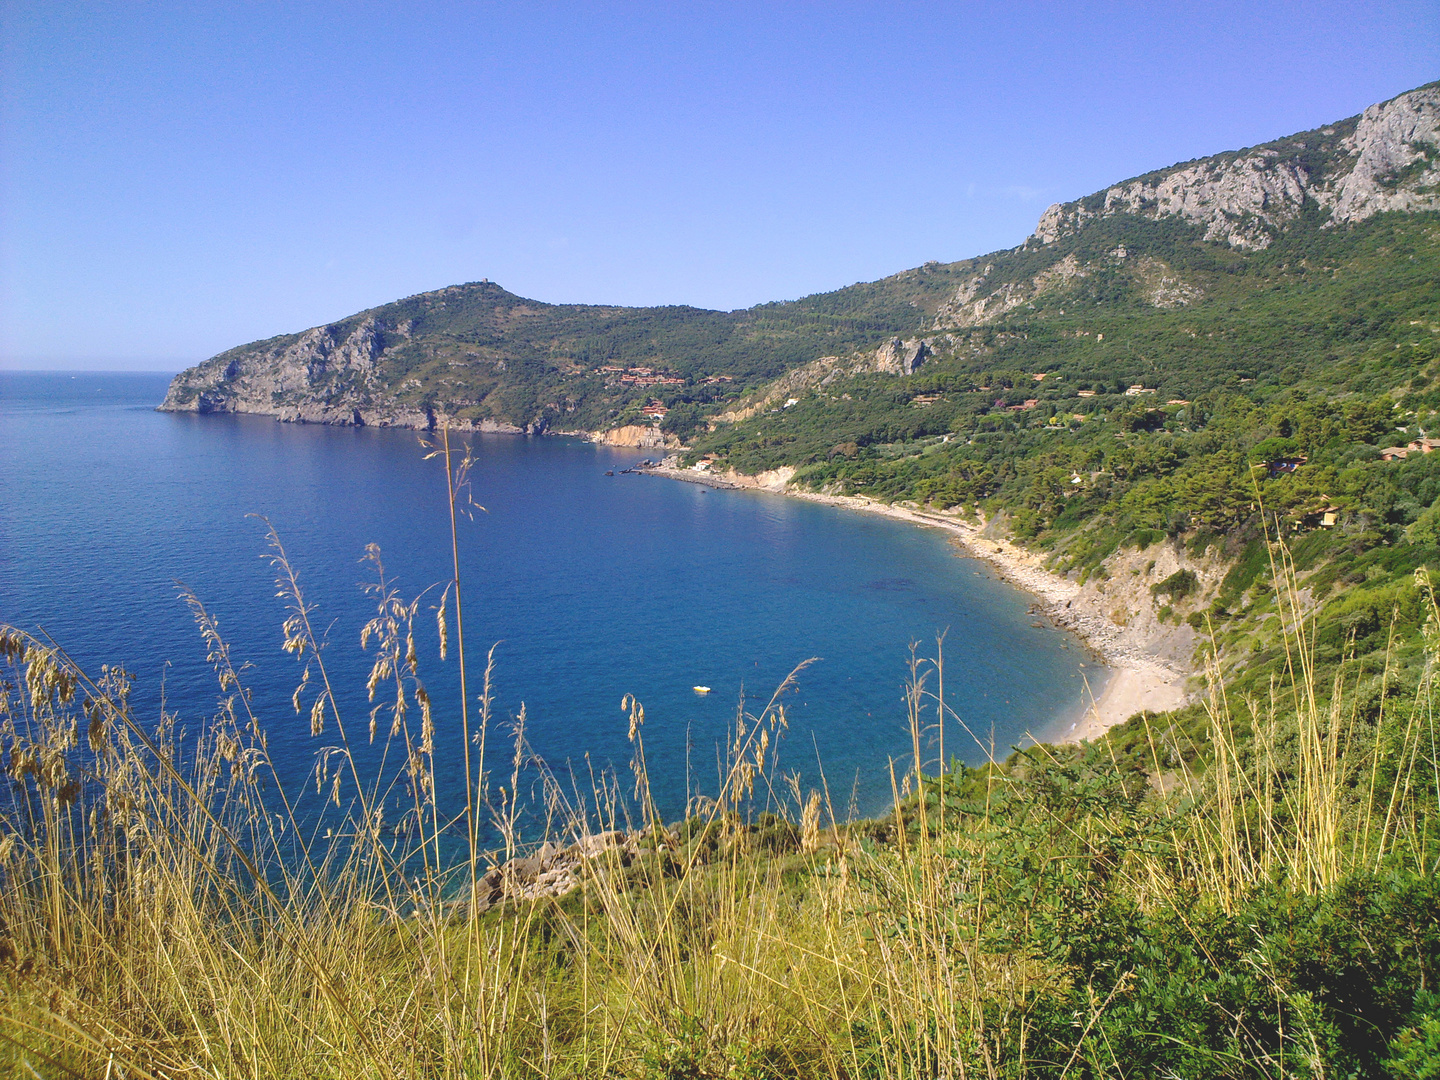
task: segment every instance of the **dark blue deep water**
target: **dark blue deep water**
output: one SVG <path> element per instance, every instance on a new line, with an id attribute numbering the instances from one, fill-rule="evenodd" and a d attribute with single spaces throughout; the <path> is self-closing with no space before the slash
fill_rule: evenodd
<path id="1" fill-rule="evenodd" d="M 460 524 L 472 689 L 479 684 L 484 648 L 497 641 L 497 714 L 506 721 L 525 703 L 533 749 L 562 774 L 627 763 L 630 751 L 620 701 L 627 692 L 644 702 L 650 771 L 666 816 L 678 816 L 688 787 L 714 787 L 716 750 L 742 691 L 752 703 L 767 696 L 798 662 L 818 656 L 786 701 L 791 723 L 780 762 L 814 784 L 821 761 L 837 803 L 874 813 L 889 802 L 888 760 L 910 758 L 903 693 L 909 644 L 931 653 L 936 632 L 948 630 L 946 690 L 956 711 L 1001 752 L 1079 711 L 1088 656 L 1074 638 L 1033 624 L 1024 594 L 995 579 L 936 530 L 767 494 L 727 491 L 617 472 L 644 455 L 561 438 L 476 438 L 473 498 L 487 510 Z M 361 557 L 368 542 L 380 544 L 387 570 L 409 596 L 451 576 L 443 468 L 423 457 L 414 432 L 287 425 L 260 418 L 158 414 L 168 377 L 156 375 L 0 373 L 0 620 L 48 633 L 86 667 L 119 662 L 135 674 L 139 709 L 157 719 L 161 701 L 195 727 L 215 712 L 219 691 L 175 582 L 190 586 L 214 612 L 246 674 L 278 760 L 297 783 L 312 767 L 319 744 L 288 704 L 299 668 L 280 648 L 283 613 L 265 554 L 264 514 L 281 534 L 328 636 L 327 658 L 353 729 L 364 729 L 366 655 L 359 650 L 358 631 L 371 610 Z M 439 705 L 439 744 L 456 748 L 449 762 L 458 776 L 456 661 L 438 661 L 434 619 L 427 601 L 419 637 L 423 674 Z M 980 750 L 951 730 L 946 749 L 978 761 Z"/>

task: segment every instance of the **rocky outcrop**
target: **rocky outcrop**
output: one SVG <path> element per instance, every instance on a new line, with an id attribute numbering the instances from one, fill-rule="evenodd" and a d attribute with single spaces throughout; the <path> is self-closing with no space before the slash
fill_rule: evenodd
<path id="1" fill-rule="evenodd" d="M 679 440 L 672 435 L 668 436 L 657 427 L 645 425 L 626 425 L 596 433 L 583 433 L 593 441 L 605 445 L 621 447 L 654 448 L 679 447 Z"/>
<path id="2" fill-rule="evenodd" d="M 1364 111 L 1349 145 L 1356 158 L 1354 167 L 1336 187 L 1331 220 L 1339 222 L 1359 221 L 1380 212 L 1392 210 L 1410 211 L 1440 209 L 1440 84 L 1434 84 L 1371 107 Z"/>
<path id="3" fill-rule="evenodd" d="M 206 413 L 241 412 L 272 415 L 285 420 L 337 424 L 373 424 L 381 426 L 427 427 L 434 419 L 415 410 L 396 408 L 377 373 L 377 359 L 384 350 L 383 335 L 388 328 L 403 338 L 409 327 L 387 328 L 373 317 L 366 317 L 346 333 L 337 325 L 322 326 L 245 349 L 229 351 L 175 377 L 160 410 Z"/>
<path id="4" fill-rule="evenodd" d="M 482 912 L 507 901 L 528 900 L 562 896 L 580 885 L 585 863 L 612 852 L 626 865 L 638 850 L 640 834 L 628 837 L 623 832 L 615 831 L 584 836 L 571 846 L 561 848 L 548 841 L 530 855 L 517 857 L 488 871 L 478 883 L 476 899 L 477 909 Z"/>
<path id="5" fill-rule="evenodd" d="M 919 368 L 929 354 L 929 348 L 925 342 L 917 340 L 903 341 L 897 336 L 883 343 L 876 351 L 874 369 L 878 372 L 900 375 L 909 375 Z"/>
<path id="6" fill-rule="evenodd" d="M 795 468 L 787 465 L 771 470 L 765 470 L 753 475 L 738 473 L 732 468 L 723 472 L 723 478 L 730 486 L 781 493 L 785 492 L 796 472 Z"/>
<path id="7" fill-rule="evenodd" d="M 412 327 L 408 319 L 389 325 L 369 314 L 350 327 L 335 323 L 229 351 L 175 376 L 159 409 L 166 412 L 237 413 L 270 416 L 285 422 L 433 430 L 445 424 L 457 431 L 514 434 L 542 434 L 545 428 L 543 419 L 524 425 L 432 407 L 421 407 L 401 400 L 379 366 L 387 349 L 408 341 Z"/>
<path id="8" fill-rule="evenodd" d="M 768 384 L 756 393 L 714 418 L 719 423 L 738 423 L 762 412 L 785 408 L 786 403 L 817 387 L 827 386 L 838 379 L 876 373 L 903 376 L 913 374 L 931 354 L 930 344 L 918 338 L 904 340 L 894 336 L 872 352 L 860 352 L 845 356 L 824 356 L 794 369 Z"/>
<path id="9" fill-rule="evenodd" d="M 1211 157 L 1131 180 L 1076 202 L 1051 205 L 1040 218 L 1032 239 L 1046 245 L 1079 231 L 1089 221 L 1116 214 L 1131 214 L 1152 219 L 1178 218 L 1204 228 L 1205 239 L 1248 249 L 1268 247 L 1277 230 L 1298 218 L 1309 204 L 1319 209 L 1331 226 L 1360 221 L 1384 211 L 1440 210 L 1440 86 L 1437 82 L 1367 108 L 1361 116 L 1250 150 Z"/>
<path id="10" fill-rule="evenodd" d="M 1082 266 L 1073 254 L 1069 254 L 1053 265 L 1022 281 L 1001 283 L 993 286 L 990 279 L 995 264 L 989 264 L 962 284 L 952 298 L 937 309 L 934 329 L 956 329 L 976 326 L 993 321 L 1056 288 L 1068 285 L 1089 275 L 1088 269 Z"/>
<path id="11" fill-rule="evenodd" d="M 619 830 L 586 834 L 564 848 L 548 840 L 528 855 L 519 855 L 491 868 L 475 883 L 473 901 L 477 915 L 505 904 L 562 897 L 580 886 L 587 876 L 622 871 L 644 853 L 676 849 L 679 839 L 678 833 L 672 829 L 655 828 L 627 833 Z M 446 916 L 467 916 L 468 901 L 463 897 L 444 904 L 441 913 Z M 417 903 L 410 913 L 419 916 L 428 910 L 427 904 Z M 397 918 L 402 912 L 391 911 Z"/>
<path id="12" fill-rule="evenodd" d="M 1185 306 L 1204 298 L 1204 290 L 1182 279 L 1165 263 L 1158 259 L 1148 256 L 1143 256 L 1136 261 L 1134 269 L 1135 277 L 1142 287 L 1144 297 L 1152 306 L 1166 309 Z"/>

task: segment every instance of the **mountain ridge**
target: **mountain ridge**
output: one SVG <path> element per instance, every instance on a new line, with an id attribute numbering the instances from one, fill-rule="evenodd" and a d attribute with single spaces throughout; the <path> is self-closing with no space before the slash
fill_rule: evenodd
<path id="1" fill-rule="evenodd" d="M 1044 211 L 1033 235 L 1017 247 L 951 263 L 932 263 L 825 293 L 728 312 L 681 306 L 634 308 L 612 305 L 550 304 L 517 296 L 486 280 L 420 293 L 318 327 L 233 348 L 175 376 L 161 409 L 170 411 L 259 413 L 290 421 L 432 428 L 441 423 L 480 431 L 611 433 L 652 429 L 670 443 L 750 416 L 797 391 L 835 378 L 885 373 L 909 377 L 921 363 L 975 349 L 968 337 L 1033 308 L 1047 296 L 1097 292 L 1096 304 L 1139 303 L 1158 309 L 1186 308 L 1207 298 L 1207 283 L 1291 231 L 1358 225 L 1386 212 L 1419 213 L 1440 209 L 1440 81 L 1371 106 L 1354 117 L 1253 147 L 1161 168 Z"/>
<path id="2" fill-rule="evenodd" d="M 1440 82 L 1433 82 L 1371 106 L 1356 116 L 1256 146 L 1181 163 L 1127 180 L 1075 201 L 1054 204 L 1044 212 L 1031 239 L 1047 244 L 1082 227 L 1087 220 L 1122 212 L 1155 219 L 1174 216 L 1205 226 L 1205 239 L 1247 248 L 1267 247 L 1276 229 L 1299 218 L 1310 203 L 1327 217 L 1326 226 L 1362 221 L 1380 212 L 1440 209 Z"/>

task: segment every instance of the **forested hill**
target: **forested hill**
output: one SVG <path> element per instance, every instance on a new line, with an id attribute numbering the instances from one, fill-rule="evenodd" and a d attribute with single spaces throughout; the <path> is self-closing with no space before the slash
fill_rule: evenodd
<path id="1" fill-rule="evenodd" d="M 1181 397 L 1235 378 L 1289 381 L 1335 351 L 1386 334 L 1396 310 L 1425 302 L 1423 295 L 1384 300 L 1376 291 L 1388 291 L 1386 229 L 1396 229 L 1418 283 L 1427 273 L 1424 223 L 1440 205 L 1439 84 L 1431 84 L 1315 131 L 1151 173 L 1046 212 L 1032 238 L 1019 248 L 957 263 L 936 263 L 829 293 L 737 311 L 549 304 L 516 296 L 488 280 L 420 294 L 319 327 L 234 348 L 176 376 L 164 409 L 250 412 L 329 423 L 498 425 L 529 430 L 602 430 L 642 420 L 642 409 L 656 399 L 665 406 L 667 431 L 686 439 L 712 423 L 764 411 L 766 381 L 790 374 L 769 396 L 828 379 L 904 375 L 923 362 L 926 378 L 1001 369 L 1073 366 L 1070 375 L 1103 382 L 1165 377 Z M 736 464 L 815 457 L 815 446 L 783 451 L 774 434 L 748 428 L 713 447 L 736 451 Z M 894 442 L 888 398 L 910 386 L 879 377 L 882 425 L 846 422 L 849 436 L 829 444 Z M 1383 222 L 1398 213 L 1421 231 Z"/>
<path id="2" fill-rule="evenodd" d="M 1320 612 L 1319 659 L 1383 653 L 1391 645 L 1418 657 L 1419 602 L 1411 571 L 1440 563 L 1440 435 L 1440 86 L 1431 84 L 1344 122 L 1247 151 L 1178 166 L 1047 211 L 1035 236 L 1020 247 L 964 264 L 960 284 L 913 341 L 925 362 L 903 378 L 852 372 L 841 362 L 790 375 L 747 399 L 693 444 L 689 458 L 748 474 L 789 466 L 791 486 L 914 503 L 937 513 L 982 513 L 1047 556 L 1050 569 L 1079 579 L 1114 621 L 1215 639 L 1235 674 L 1261 688 L 1280 663 L 1267 539 L 1285 538 L 1294 551 L 1303 608 Z M 953 266 L 912 273 L 955 275 Z"/>
<path id="3" fill-rule="evenodd" d="M 521 298 L 488 281 L 448 287 L 368 310 L 331 324 L 234 348 L 176 376 L 163 407 L 168 410 L 252 412 L 314 422 L 431 426 L 440 418 L 464 425 L 485 421 L 537 431 L 548 428 L 597 430 L 635 422 L 643 405 L 660 396 L 693 428 L 704 411 L 824 353 L 847 352 L 897 333 L 914 333 L 928 323 L 927 312 L 955 287 L 954 274 L 862 286 L 796 301 L 725 312 L 678 306 L 643 308 L 548 304 Z"/>
<path id="4" fill-rule="evenodd" d="M 1440 398 L 1431 388 L 1440 322 L 1440 84 L 1431 84 L 1334 125 L 1249 150 L 1174 167 L 1046 211 L 1036 235 L 1018 248 L 962 263 L 928 266 L 832 296 L 855 298 L 895 291 L 903 283 L 931 321 L 906 344 L 924 361 L 911 375 L 892 379 L 847 367 L 843 359 L 791 375 L 747 399 L 694 445 L 745 472 L 795 465 L 798 481 L 951 505 L 997 499 L 1030 535 L 1076 514 L 1076 475 L 1108 478 L 1110 488 L 1185 472 L 1190 447 L 1211 449 L 1216 419 L 1242 415 L 1251 442 L 1275 433 L 1316 464 L 1344 440 L 1375 450 L 1429 427 Z M 1149 501 L 1144 524 L 1161 527 L 1177 514 L 1220 528 L 1230 515 L 1173 495 Z M 1350 418 L 1319 425 L 1279 416 L 1288 409 Z M 1238 434 L 1223 447 L 1238 462 L 1248 447 Z"/>

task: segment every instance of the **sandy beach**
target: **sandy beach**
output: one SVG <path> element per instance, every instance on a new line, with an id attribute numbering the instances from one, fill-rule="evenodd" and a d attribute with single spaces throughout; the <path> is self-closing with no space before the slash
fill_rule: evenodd
<path id="1" fill-rule="evenodd" d="M 640 472 L 720 488 L 762 490 L 841 508 L 882 515 L 948 531 L 958 539 L 968 553 L 988 563 L 1004 579 L 1033 595 L 1050 621 L 1075 633 L 1110 671 L 1100 685 L 1090 685 L 1091 701 L 1080 719 L 1065 718 L 1055 729 L 1033 732 L 1034 738 L 1054 742 L 1075 742 L 1096 737 L 1140 711 L 1162 712 L 1180 707 L 1190 699 L 1187 683 L 1192 673 L 1152 654 L 1142 635 L 1107 618 L 1074 581 L 1048 571 L 1038 556 L 1004 539 L 985 535 L 984 523 L 855 496 L 835 496 L 786 489 L 788 470 L 755 478 L 713 475 L 661 465 Z"/>

